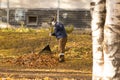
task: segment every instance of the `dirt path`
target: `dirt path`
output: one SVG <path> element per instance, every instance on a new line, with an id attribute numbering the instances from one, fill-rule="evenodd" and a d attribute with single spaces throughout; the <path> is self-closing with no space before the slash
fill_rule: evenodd
<path id="1" fill-rule="evenodd" d="M 73 70 L 52 70 L 54 69 L 50 70 L 46 70 L 34 69 L 22 69 L 16 70 L 18 69 L 14 70 L 16 69 L 0 69 L 0 77 L 3 78 L 9 78 L 7 77 L 15 79 L 24 79 L 22 78 L 31 79 L 33 80 L 34 79 L 41 80 L 39 79 L 45 80 L 45 79 L 43 79 L 47 77 L 51 79 L 46 79 L 47 80 L 64 80 L 65 77 L 66 79 L 67 80 L 91 80 L 91 73 L 83 73 L 79 71 Z"/>

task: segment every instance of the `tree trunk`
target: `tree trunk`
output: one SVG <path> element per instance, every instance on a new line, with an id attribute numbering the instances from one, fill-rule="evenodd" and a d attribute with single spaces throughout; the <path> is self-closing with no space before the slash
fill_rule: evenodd
<path id="1" fill-rule="evenodd" d="M 92 28 L 93 46 L 93 78 L 91 79 L 96 80 L 120 80 L 120 0 L 93 0 L 91 4 L 92 6 Z M 104 12 L 107 11 L 106 13 Z M 103 37 L 104 35 L 104 39 Z"/>
<path id="2" fill-rule="evenodd" d="M 92 0 L 91 5 L 92 22 L 92 37 L 93 51 L 93 78 L 91 79 L 96 80 L 101 80 L 103 78 L 103 74 L 104 70 L 103 72 L 104 68 L 103 70 L 104 66 L 104 58 L 103 51 L 103 47 L 102 43 L 103 45 L 104 32 L 103 34 L 104 30 L 105 16 L 106 11 L 105 10 L 105 0 Z"/>
<path id="3" fill-rule="evenodd" d="M 106 19 L 104 31 L 104 80 L 120 80 L 120 0 L 106 0 L 106 9 L 107 11 L 106 15 Z"/>

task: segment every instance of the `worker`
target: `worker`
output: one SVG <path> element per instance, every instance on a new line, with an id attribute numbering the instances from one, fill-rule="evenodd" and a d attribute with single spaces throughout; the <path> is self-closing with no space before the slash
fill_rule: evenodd
<path id="1" fill-rule="evenodd" d="M 67 34 L 63 24 L 61 22 L 57 22 L 55 18 L 53 18 L 51 22 L 52 26 L 54 26 L 54 30 L 53 33 L 50 33 L 51 36 L 55 36 L 57 38 L 58 44 L 59 58 L 59 62 L 64 62 L 65 60 L 64 56 L 65 52 L 65 48 L 67 40 Z"/>

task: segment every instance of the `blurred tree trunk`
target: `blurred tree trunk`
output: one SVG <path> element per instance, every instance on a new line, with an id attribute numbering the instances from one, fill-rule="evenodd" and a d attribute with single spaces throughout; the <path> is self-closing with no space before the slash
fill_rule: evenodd
<path id="1" fill-rule="evenodd" d="M 96 80 L 120 80 L 120 0 L 92 0 L 91 4 L 92 16 L 92 29 L 93 47 L 93 78 L 91 79 Z"/>
<path id="2" fill-rule="evenodd" d="M 104 31 L 104 49 L 103 47 L 104 51 L 104 80 L 120 80 L 120 0 L 106 0 L 106 8 L 107 12 L 106 15 L 106 19 Z"/>
<path id="3" fill-rule="evenodd" d="M 92 0 L 91 5 L 92 22 L 92 39 L 93 43 L 92 41 L 93 47 L 93 80 L 101 80 L 103 78 L 103 74 L 104 70 L 103 72 L 104 68 L 103 70 L 104 66 L 104 61 L 103 48 L 103 44 L 102 46 L 104 38 L 104 32 L 103 34 L 104 30 L 105 18 L 105 11 L 106 13 L 105 8 L 105 0 Z"/>

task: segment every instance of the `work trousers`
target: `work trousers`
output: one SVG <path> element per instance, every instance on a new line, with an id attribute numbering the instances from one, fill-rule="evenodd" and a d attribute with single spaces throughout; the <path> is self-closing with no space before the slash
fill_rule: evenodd
<path id="1" fill-rule="evenodd" d="M 67 37 L 63 38 L 58 38 L 58 49 L 59 53 L 64 53 L 65 52 L 65 48 L 67 40 Z"/>

